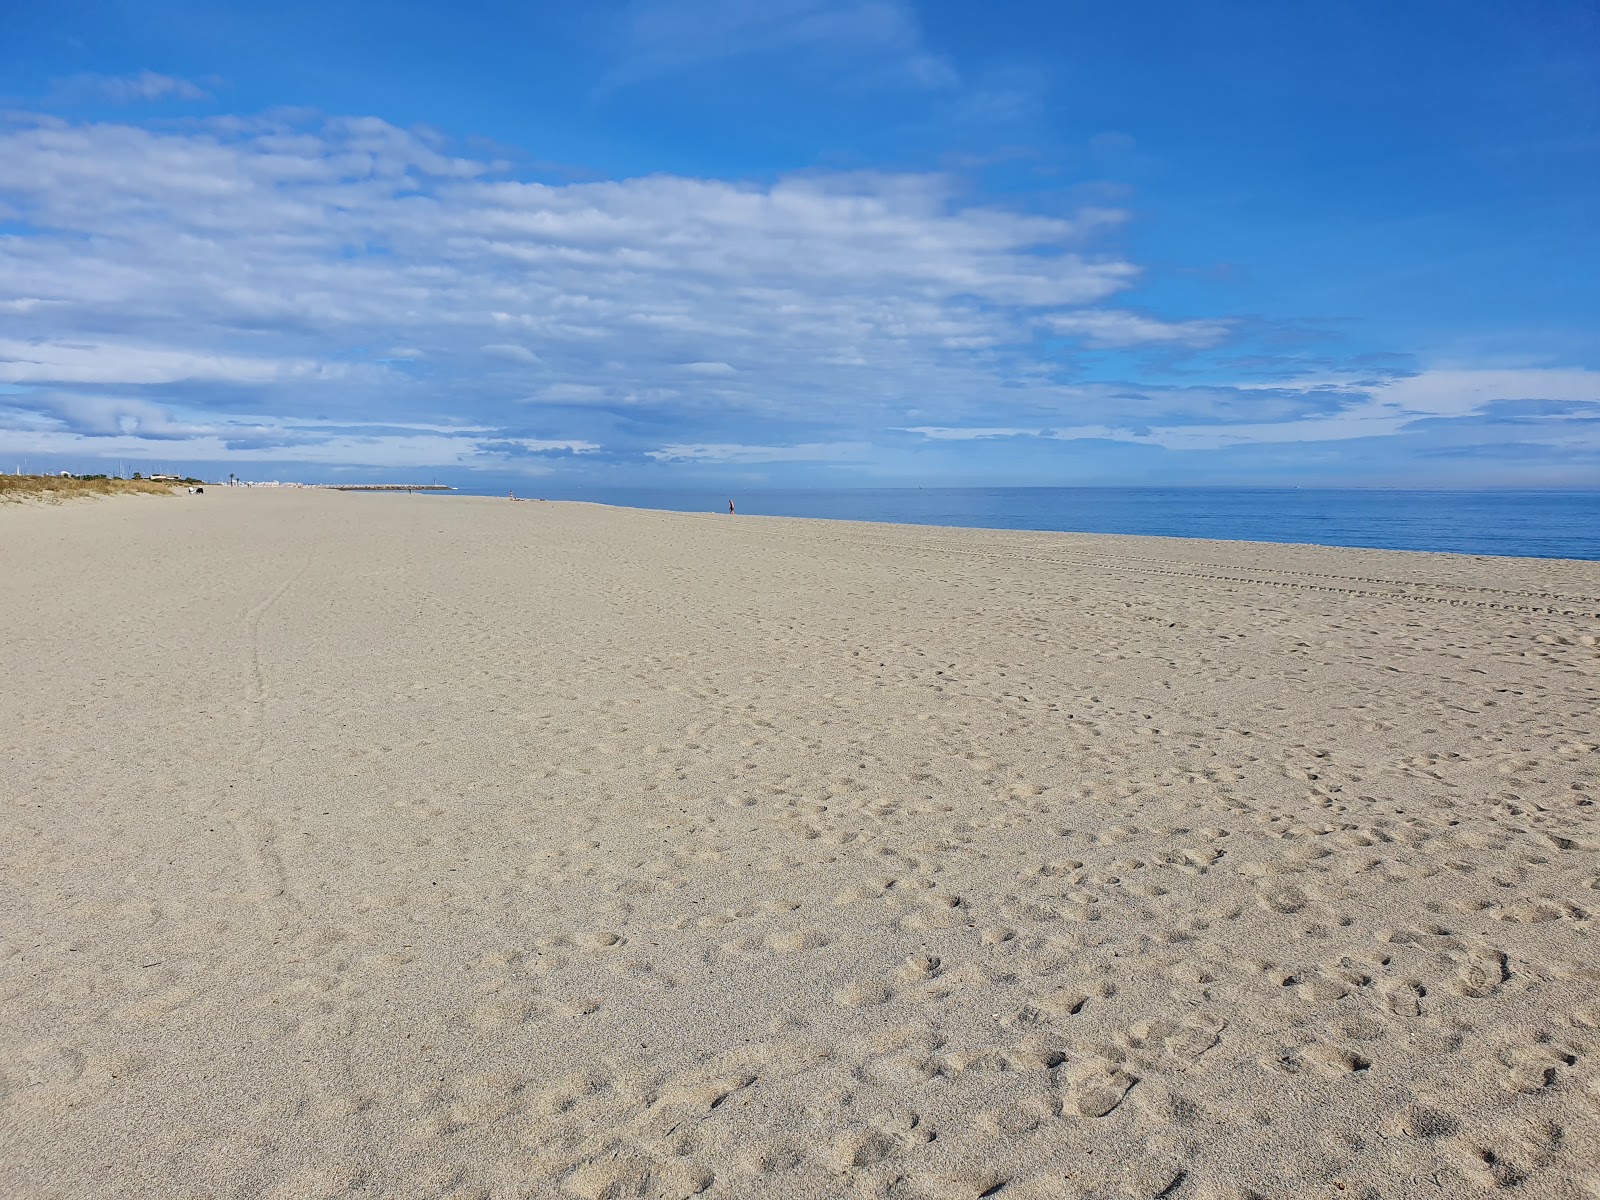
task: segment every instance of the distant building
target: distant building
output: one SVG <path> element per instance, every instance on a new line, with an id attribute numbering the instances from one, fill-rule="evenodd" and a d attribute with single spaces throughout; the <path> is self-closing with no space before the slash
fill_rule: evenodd
<path id="1" fill-rule="evenodd" d="M 169 474 L 153 474 L 148 477 L 150 481 L 161 482 L 175 482 L 179 481 L 181 477 Z"/>

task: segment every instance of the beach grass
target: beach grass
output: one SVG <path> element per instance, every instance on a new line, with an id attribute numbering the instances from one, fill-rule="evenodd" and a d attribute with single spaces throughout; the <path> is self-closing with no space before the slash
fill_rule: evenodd
<path id="1" fill-rule="evenodd" d="M 100 478 L 80 478 L 50 475 L 0 475 L 0 502 L 42 501 L 48 503 L 58 503 L 70 499 L 132 494 L 171 495 L 178 485 L 170 482 L 139 479 Z"/>

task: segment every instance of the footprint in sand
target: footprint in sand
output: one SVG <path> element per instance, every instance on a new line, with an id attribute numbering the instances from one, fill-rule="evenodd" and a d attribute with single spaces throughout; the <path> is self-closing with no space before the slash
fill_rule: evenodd
<path id="1" fill-rule="evenodd" d="M 1367 1071 L 1371 1065 L 1369 1060 L 1351 1050 L 1321 1042 L 1315 1042 L 1295 1050 L 1285 1052 L 1275 1059 L 1264 1059 L 1262 1063 L 1270 1068 L 1292 1075 L 1310 1071 L 1332 1078 Z"/>
<path id="2" fill-rule="evenodd" d="M 1422 1003 L 1427 994 L 1427 988 L 1418 980 L 1402 980 L 1392 985 L 1384 994 L 1385 1007 L 1395 1015 L 1413 1017 L 1422 1015 Z"/>
<path id="3" fill-rule="evenodd" d="M 1119 1106 L 1131 1088 L 1138 1084 L 1139 1078 L 1118 1064 L 1102 1059 L 1095 1059 L 1075 1066 L 1069 1073 L 1068 1094 L 1063 1106 L 1065 1111 L 1092 1118 L 1104 1117 Z"/>
<path id="4" fill-rule="evenodd" d="M 1507 961 L 1505 954 L 1500 951 L 1478 947 L 1456 961 L 1457 971 L 1451 983 L 1452 988 L 1460 995 L 1471 998 L 1485 998 L 1496 992 L 1508 976 L 1506 967 Z"/>
<path id="5" fill-rule="evenodd" d="M 608 1155 L 580 1165 L 569 1174 L 564 1182 L 567 1190 L 582 1200 L 610 1200 L 614 1197 L 637 1196 L 666 1196 L 685 1197 L 699 1194 L 709 1188 L 714 1179 L 710 1172 L 681 1163 L 666 1164 L 634 1154 L 620 1153 Z"/>
<path id="6" fill-rule="evenodd" d="M 828 945 L 828 939 L 818 930 L 807 928 L 776 932 L 767 938 L 767 944 L 772 950 L 782 953 L 791 953 Z"/>
<path id="7" fill-rule="evenodd" d="M 843 1007 L 859 1007 L 887 1003 L 892 997 L 892 993 L 887 989 L 877 985 L 857 982 L 845 985 L 833 993 L 834 1002 Z"/>
<path id="8" fill-rule="evenodd" d="M 1577 1055 L 1570 1046 L 1554 1043 L 1540 1043 L 1531 1046 L 1519 1047 L 1505 1054 L 1501 1060 L 1507 1071 L 1502 1077 L 1502 1084 L 1508 1090 L 1523 1094 L 1535 1094 L 1557 1083 L 1559 1069 L 1572 1066 L 1577 1062 Z"/>
<path id="9" fill-rule="evenodd" d="M 908 956 L 895 972 L 901 979 L 909 983 L 917 983 L 937 977 L 942 970 L 942 962 L 938 956 L 924 953 Z"/>
<path id="10" fill-rule="evenodd" d="M 1180 1060 L 1195 1061 L 1218 1045 L 1222 1034 L 1229 1023 L 1223 1018 L 1203 1013 L 1187 1019 L 1163 1038 L 1163 1045 L 1168 1054 Z"/>

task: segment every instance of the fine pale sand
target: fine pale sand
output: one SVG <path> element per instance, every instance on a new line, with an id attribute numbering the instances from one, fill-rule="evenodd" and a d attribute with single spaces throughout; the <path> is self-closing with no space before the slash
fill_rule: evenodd
<path id="1" fill-rule="evenodd" d="M 0 1193 L 8 1197 L 1177 1197 L 1457 1197 L 1502 1187 L 1545 1199 L 1600 1195 L 1600 818 L 1596 818 L 1600 565 L 1210 542 L 896 527 L 469 499 L 212 490 L 203 495 L 0 511 L 0 795 L 3 823 Z"/>

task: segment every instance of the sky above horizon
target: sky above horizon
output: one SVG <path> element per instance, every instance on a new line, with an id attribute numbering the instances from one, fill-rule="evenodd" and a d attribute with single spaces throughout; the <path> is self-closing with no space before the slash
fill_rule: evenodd
<path id="1" fill-rule="evenodd" d="M 592 4 L 220 3 L 62 1 L 7 10 L 0 32 L 0 470 L 170 470 L 206 476 L 564 487 L 1155 484 L 1600 488 L 1600 9 L 1587 0 L 1356 2 L 1311 6 L 1264 0 L 1118 4 L 880 0 L 603 0 Z"/>

